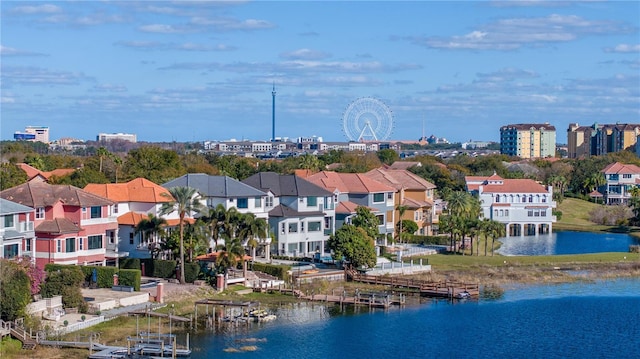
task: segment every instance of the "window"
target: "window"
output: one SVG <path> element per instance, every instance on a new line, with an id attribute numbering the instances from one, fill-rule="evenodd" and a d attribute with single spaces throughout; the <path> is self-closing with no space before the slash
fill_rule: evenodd
<path id="1" fill-rule="evenodd" d="M 88 236 L 88 248 L 89 250 L 94 249 L 99 249 L 103 247 L 102 238 L 102 236 L 100 235 L 97 235 L 93 236 Z"/>
<path id="2" fill-rule="evenodd" d="M 533 196 L 531 195 L 529 195 L 529 203 L 533 203 Z"/>
<path id="3" fill-rule="evenodd" d="M 331 217 L 325 217 L 324 220 L 324 228 L 326 229 L 330 229 L 331 227 Z"/>
<path id="4" fill-rule="evenodd" d="M 268 208 L 273 207 L 273 197 L 267 196 L 265 199 L 265 206 Z"/>
<path id="5" fill-rule="evenodd" d="M 129 234 L 129 242 L 132 246 L 134 243 L 134 233 L 132 232 L 130 233 Z"/>
<path id="6" fill-rule="evenodd" d="M 298 227 L 297 223 L 289 223 L 288 228 L 288 232 L 290 233 L 294 233 L 298 232 Z"/>
<path id="7" fill-rule="evenodd" d="M 14 215 L 12 214 L 4 216 L 4 228 L 10 228 L 14 227 Z"/>
<path id="8" fill-rule="evenodd" d="M 281 234 L 284 234 L 285 232 L 286 227 L 285 223 L 282 223 L 281 228 Z"/>
<path id="9" fill-rule="evenodd" d="M 630 174 L 623 174 L 622 177 L 624 179 L 628 179 L 632 178 L 632 175 Z"/>
<path id="10" fill-rule="evenodd" d="M 498 215 L 498 211 L 496 208 L 494 211 L 494 217 L 497 217 Z"/>
<path id="11" fill-rule="evenodd" d="M 322 226 L 321 222 L 317 221 L 318 222 L 309 222 L 308 225 L 308 231 L 311 232 L 316 232 L 321 231 L 321 226 Z"/>
<path id="12" fill-rule="evenodd" d="M 25 245 L 25 249 L 28 253 L 29 252 L 33 249 L 31 249 L 32 243 L 31 245 L 32 241 L 33 240 L 27 239 L 25 243 L 26 243 Z"/>
<path id="13" fill-rule="evenodd" d="M 546 210 L 541 210 L 540 212 L 540 216 L 542 217 L 546 217 Z"/>
<path id="14" fill-rule="evenodd" d="M 237 208 L 241 208 L 244 209 L 248 208 L 248 199 L 246 198 L 238 198 L 237 201 Z"/>
<path id="15" fill-rule="evenodd" d="M 82 238 L 78 238 L 78 250 L 80 251 L 84 250 L 84 239 Z"/>
<path id="16" fill-rule="evenodd" d="M 496 195 L 495 200 L 496 203 L 499 203 L 500 201 L 500 195 Z"/>
<path id="17" fill-rule="evenodd" d="M 305 230 L 305 223 L 306 222 L 302 221 L 300 223 L 300 232 L 304 232 Z"/>
<path id="18" fill-rule="evenodd" d="M 57 245 L 56 252 L 62 252 L 62 240 L 57 240 L 56 243 Z"/>
<path id="19" fill-rule="evenodd" d="M 384 223 L 384 215 L 380 214 L 381 215 L 376 215 L 377 220 L 378 218 L 378 223 L 379 225 L 383 225 Z"/>
<path id="20" fill-rule="evenodd" d="M 261 203 L 262 202 L 260 197 L 255 197 L 254 206 L 256 208 L 260 208 L 262 206 Z"/>
<path id="21" fill-rule="evenodd" d="M 45 217 L 45 208 L 43 207 L 37 207 L 35 213 L 35 219 L 44 219 Z"/>
<path id="22" fill-rule="evenodd" d="M 528 213 L 528 217 L 533 217 L 533 210 L 529 210 Z"/>
<path id="23" fill-rule="evenodd" d="M 373 196 L 373 202 L 375 203 L 379 203 L 384 202 L 385 197 L 384 194 L 385 193 L 374 193 Z"/>
<path id="24" fill-rule="evenodd" d="M 506 215 L 504 216 L 509 216 L 509 211 L 507 208 L 504 213 Z"/>
<path id="25" fill-rule="evenodd" d="M 118 204 L 116 204 L 118 203 L 114 204 L 113 209 L 113 213 L 116 214 L 118 213 Z"/>
<path id="26" fill-rule="evenodd" d="M 17 257 L 19 253 L 19 245 L 17 244 L 14 244 L 10 245 L 4 246 L 4 258 L 9 259 L 11 259 Z"/>
<path id="27" fill-rule="evenodd" d="M 74 252 L 75 252 L 75 243 L 76 239 L 74 238 L 68 238 L 66 239 L 65 240 L 65 252 L 69 253 Z"/>
<path id="28" fill-rule="evenodd" d="M 101 211 L 102 213 L 102 209 L 101 206 L 92 206 L 91 209 L 90 218 L 94 219 L 95 218 L 101 218 L 102 216 Z"/>
<path id="29" fill-rule="evenodd" d="M 317 206 L 317 197 L 313 196 L 308 196 L 307 199 L 307 206 L 311 206 L 313 207 Z"/>
<path id="30" fill-rule="evenodd" d="M 388 192 L 387 194 L 387 198 L 388 200 L 392 200 L 393 198 L 393 192 Z"/>

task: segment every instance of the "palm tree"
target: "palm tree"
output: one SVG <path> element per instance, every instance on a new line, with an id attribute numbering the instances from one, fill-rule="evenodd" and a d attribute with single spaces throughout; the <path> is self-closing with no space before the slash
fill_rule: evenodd
<path id="1" fill-rule="evenodd" d="M 203 206 L 197 196 L 198 194 L 196 189 L 191 187 L 174 187 L 169 189 L 170 196 L 165 193 L 162 194 L 167 197 L 171 197 L 171 201 L 163 203 L 160 212 L 161 216 L 175 211 L 179 214 L 179 228 L 180 250 L 180 276 L 179 280 L 181 284 L 185 284 L 184 259 L 184 220 L 187 215 L 190 216 L 203 210 Z"/>
<path id="2" fill-rule="evenodd" d="M 488 218 L 485 218 L 481 221 L 480 226 L 480 231 L 484 236 L 485 240 L 484 245 L 484 255 L 487 256 L 487 247 L 491 229 L 491 224 L 492 220 Z"/>
<path id="3" fill-rule="evenodd" d="M 599 172 L 594 172 L 582 182 L 583 187 L 587 194 L 595 190 L 606 183 L 606 179 L 605 179 L 603 174 Z"/>
<path id="4" fill-rule="evenodd" d="M 219 204 L 214 208 L 209 208 L 207 215 L 201 217 L 201 220 L 205 222 L 209 227 L 210 235 L 214 242 L 214 250 L 216 250 L 218 246 L 218 241 L 223 237 L 225 232 L 229 231 L 229 218 L 235 215 L 231 213 L 236 211 L 236 207 L 233 207 L 228 210 L 225 208 L 223 204 Z"/>
<path id="5" fill-rule="evenodd" d="M 400 243 L 402 243 L 403 224 L 403 220 L 402 218 L 404 214 L 408 208 L 406 205 L 398 205 L 396 208 L 396 209 L 399 213 L 399 231 L 398 238 Z"/>
<path id="6" fill-rule="evenodd" d="M 489 228 L 490 230 L 489 232 L 492 239 L 492 257 L 494 254 L 494 247 L 495 239 L 498 238 L 502 237 L 506 235 L 506 228 L 504 224 L 500 222 L 491 219 L 491 223 Z"/>
<path id="7" fill-rule="evenodd" d="M 146 239 L 147 241 L 152 240 L 149 244 L 149 248 L 154 258 L 157 256 L 159 248 L 159 236 L 164 236 L 164 228 L 167 224 L 167 222 L 164 218 L 153 215 L 153 213 L 149 213 L 147 218 L 142 218 L 134 228 L 134 234 L 141 234 L 141 240 Z"/>
<path id="8" fill-rule="evenodd" d="M 252 258 L 255 258 L 256 253 L 256 248 L 260 242 L 255 238 L 262 239 L 267 237 L 267 224 L 265 220 L 261 218 L 256 218 L 255 214 L 251 213 L 245 213 L 240 218 L 239 231 L 238 235 L 243 244 L 246 240 L 246 245 L 251 248 L 251 254 Z"/>
<path id="9" fill-rule="evenodd" d="M 103 173 L 102 172 L 103 170 L 103 162 L 104 158 L 109 156 L 111 154 L 110 153 L 105 147 L 101 147 L 96 150 L 96 154 L 99 158 L 99 172 Z"/>
<path id="10" fill-rule="evenodd" d="M 239 238 L 233 237 L 235 238 L 226 238 L 225 244 L 219 252 L 216 261 L 216 265 L 219 270 L 221 269 L 226 276 L 228 273 L 228 269 L 236 266 L 239 261 L 244 259 L 244 247 L 241 242 Z"/>

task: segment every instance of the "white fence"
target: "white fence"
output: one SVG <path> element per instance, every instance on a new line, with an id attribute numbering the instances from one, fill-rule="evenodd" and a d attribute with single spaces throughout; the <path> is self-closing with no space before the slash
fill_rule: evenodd
<path id="1" fill-rule="evenodd" d="M 57 335 L 62 335 L 73 332 L 90 327 L 96 325 L 105 321 L 105 317 L 103 316 L 93 318 L 83 321 L 67 325 L 66 327 L 61 327 L 56 330 Z"/>

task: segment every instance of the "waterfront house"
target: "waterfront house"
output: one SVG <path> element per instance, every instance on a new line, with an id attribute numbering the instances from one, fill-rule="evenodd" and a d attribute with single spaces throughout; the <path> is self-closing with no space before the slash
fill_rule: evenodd
<path id="1" fill-rule="evenodd" d="M 2 218 L 0 229 L 0 258 L 9 259 L 20 257 L 29 257 L 33 260 L 33 250 L 35 243 L 34 219 L 35 211 L 33 208 L 4 199 L 0 197 L 0 215 Z"/>
<path id="2" fill-rule="evenodd" d="M 260 172 L 246 179 L 242 182 L 267 194 L 265 206 L 268 211 L 268 220 L 270 229 L 275 236 L 277 243 L 272 252 L 282 255 L 310 257 L 328 252 L 326 242 L 335 229 L 335 209 L 332 193 L 296 175 L 282 175 L 271 172 Z"/>
<path id="3" fill-rule="evenodd" d="M 477 195 L 480 201 L 482 210 L 481 217 L 491 219 L 505 224 L 507 236 L 533 235 L 551 233 L 553 223 L 557 220 L 552 213 L 557 204 L 553 199 L 553 193 L 551 185 L 546 187 L 530 179 L 504 179 L 495 173 L 491 176 L 465 176 L 467 190 L 473 194 Z"/>
<path id="4" fill-rule="evenodd" d="M 118 236 L 118 225 L 116 216 L 111 213 L 113 202 L 104 197 L 98 196 L 73 186 L 67 185 L 51 185 L 43 182 L 39 183 L 29 182 L 0 192 L 0 197 L 35 209 L 34 219 L 35 245 L 32 249 L 36 264 L 39 268 L 43 268 L 46 263 L 67 264 L 100 265 L 117 262 L 118 254 L 112 251 L 107 251 L 106 244 L 116 243 Z"/>
<path id="5" fill-rule="evenodd" d="M 349 213 L 343 213 L 347 210 L 354 210 L 358 206 L 367 207 L 375 214 L 379 221 L 379 228 L 380 238 L 376 238 L 376 245 L 387 245 L 387 235 L 393 235 L 394 231 L 395 216 L 394 211 L 394 198 L 395 188 L 379 182 L 361 173 L 341 173 L 330 171 L 322 171 L 307 177 L 307 180 L 333 193 L 335 202 L 342 204 L 340 212 L 340 218 L 336 218 L 336 227 L 338 228 L 345 223 L 349 223 L 355 212 Z"/>
<path id="6" fill-rule="evenodd" d="M 25 163 L 18 163 L 17 166 L 25 172 L 28 178 L 28 182 L 49 182 L 50 178 L 55 177 L 61 177 L 72 174 L 77 169 L 56 169 L 52 171 L 42 171 L 32 166 Z"/>
<path id="7" fill-rule="evenodd" d="M 417 175 L 405 169 L 400 169 L 396 170 L 392 169 L 378 168 L 365 173 L 366 176 L 391 187 L 395 188 L 394 202 L 396 223 L 401 220 L 413 220 L 418 226 L 418 231 L 413 234 L 422 235 L 432 235 L 434 223 L 437 225 L 438 219 L 434 206 L 434 194 L 436 186 Z M 406 209 L 401 217 L 399 208 Z"/>
<path id="8" fill-rule="evenodd" d="M 623 164 L 619 162 L 617 162 L 607 165 L 601 172 L 605 175 L 606 184 L 600 188 L 604 196 L 604 203 L 611 205 L 612 204 L 627 204 L 632 196 L 632 189 L 640 187 L 640 167 L 629 164 Z"/>
<path id="9" fill-rule="evenodd" d="M 117 217 L 119 230 L 117 243 L 107 243 L 108 250 L 127 255 L 131 258 L 150 258 L 152 251 L 160 246 L 160 238 L 155 234 L 136 233 L 135 228 L 142 220 L 151 218 L 149 216 L 162 217 L 166 222 L 167 229 L 179 225 L 179 217 L 177 212 L 173 212 L 166 215 L 160 216 L 160 210 L 163 204 L 171 201 L 172 197 L 167 189 L 144 178 L 137 178 L 125 183 L 107 184 L 88 184 L 83 190 L 113 201 L 111 212 Z"/>

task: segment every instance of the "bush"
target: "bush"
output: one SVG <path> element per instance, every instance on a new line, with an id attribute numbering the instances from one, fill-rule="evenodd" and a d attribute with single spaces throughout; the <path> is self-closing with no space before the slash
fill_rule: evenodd
<path id="1" fill-rule="evenodd" d="M 151 276 L 161 278 L 170 278 L 174 277 L 176 269 L 177 262 L 173 260 L 154 260 L 152 265 L 153 269 Z M 151 273 L 148 271 L 147 269 L 147 273 Z"/>
<path id="2" fill-rule="evenodd" d="M 119 285 L 125 286 L 129 286 L 133 287 L 135 291 L 139 291 L 141 283 L 141 271 L 137 269 L 121 269 L 118 274 Z"/>
<path id="3" fill-rule="evenodd" d="M 154 264 L 155 260 L 151 258 L 144 258 L 139 260 L 140 262 L 140 267 L 141 271 L 143 266 L 144 266 L 144 276 L 154 276 Z"/>
<path id="4" fill-rule="evenodd" d="M 141 269 L 141 260 L 138 258 L 122 258 L 124 259 L 120 259 L 119 264 L 120 269 Z"/>
<path id="5" fill-rule="evenodd" d="M 61 295 L 65 308 L 77 307 L 80 312 L 86 312 L 87 306 L 81 293 L 80 288 L 81 284 L 84 280 L 85 276 L 81 268 L 77 266 L 67 265 L 60 269 L 48 272 L 47 277 L 41 288 L 41 294 L 43 298 L 50 298 L 54 296 Z"/>
<path id="6" fill-rule="evenodd" d="M 563 212 L 559 210 L 552 210 L 552 215 L 556 216 L 556 217 L 559 222 L 562 218 Z"/>
<path id="7" fill-rule="evenodd" d="M 191 263 L 186 263 L 185 266 L 185 281 L 188 283 L 193 283 L 198 277 L 200 271 L 200 267 L 198 263 L 193 262 Z"/>
<path id="8" fill-rule="evenodd" d="M 287 271 L 291 270 L 291 266 L 281 265 L 277 265 L 265 263 L 261 263 L 255 262 L 253 265 L 253 270 L 269 274 L 285 281 L 287 276 Z"/>
<path id="9" fill-rule="evenodd" d="M 82 270 L 85 276 L 85 281 L 91 281 L 92 277 L 93 269 L 96 269 L 97 273 L 97 286 L 100 288 L 112 288 L 113 284 L 113 277 L 117 272 L 117 268 L 113 267 L 101 266 L 81 266 Z"/>
<path id="10" fill-rule="evenodd" d="M 5 260 L 0 260 L 0 319 L 10 321 L 20 317 L 24 317 L 26 307 L 31 301 L 31 286 L 29 278 L 25 270 L 15 263 Z"/>
<path id="11" fill-rule="evenodd" d="M 449 236 L 426 236 L 414 235 L 412 236 L 408 236 L 408 242 L 411 243 L 425 245 L 449 245 Z"/>

